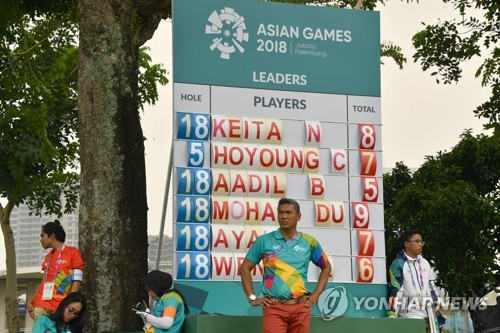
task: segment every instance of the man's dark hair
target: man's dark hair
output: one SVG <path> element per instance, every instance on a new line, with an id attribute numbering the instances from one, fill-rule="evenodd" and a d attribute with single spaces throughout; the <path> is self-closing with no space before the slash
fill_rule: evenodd
<path id="1" fill-rule="evenodd" d="M 42 227 L 42 231 L 49 236 L 53 234 L 54 234 L 57 240 L 64 243 L 65 242 L 66 234 L 59 220 L 54 220 L 53 222 L 49 222 L 43 225 Z"/>
<path id="2" fill-rule="evenodd" d="M 416 234 L 417 234 L 423 237 L 422 232 L 416 229 L 412 229 L 404 231 L 400 234 L 399 239 L 400 244 L 401 248 L 405 249 L 405 242 L 410 241 L 412 237 Z"/>
<path id="3" fill-rule="evenodd" d="M 289 204 L 293 205 L 297 213 L 300 213 L 300 206 L 297 201 L 293 200 L 295 199 L 286 198 L 282 198 L 281 200 L 280 198 L 278 205 L 278 210 L 280 206 L 284 204 Z"/>

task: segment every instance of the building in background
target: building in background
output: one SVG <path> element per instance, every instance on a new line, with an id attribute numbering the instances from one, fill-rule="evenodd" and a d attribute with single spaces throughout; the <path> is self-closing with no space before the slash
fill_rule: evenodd
<path id="1" fill-rule="evenodd" d="M 161 250 L 160 261 L 159 266 L 160 270 L 173 274 L 172 270 L 173 254 L 173 238 L 164 235 Z M 148 268 L 151 270 L 156 268 L 156 263 L 158 250 L 159 240 L 159 236 L 148 236 L 148 245 L 149 243 L 148 252 Z"/>
<path id="2" fill-rule="evenodd" d="M 10 221 L 15 242 L 17 265 L 18 292 L 20 305 L 19 310 L 22 332 L 30 332 L 33 322 L 29 316 L 26 316 L 26 309 L 25 302 L 35 291 L 41 280 L 41 267 L 44 259 L 49 250 L 43 249 L 40 243 L 40 236 L 42 224 L 58 219 L 66 232 L 66 239 L 65 244 L 78 248 L 78 219 L 79 213 L 78 208 L 71 214 L 65 214 L 60 218 L 53 216 L 42 216 L 30 215 L 30 211 L 27 205 L 22 204 L 12 210 Z M 160 270 L 172 273 L 173 247 L 173 239 L 164 234 L 159 266 Z M 7 327 L 5 311 L 6 277 L 6 272 L 0 269 L 0 333 L 7 332 Z M 149 270 L 155 269 L 159 240 L 159 236 L 148 236 L 148 266 Z"/>
<path id="3" fill-rule="evenodd" d="M 43 224 L 58 219 L 66 232 L 66 239 L 65 244 L 78 248 L 78 207 L 73 214 L 65 214 L 60 218 L 53 216 L 41 216 L 30 215 L 30 211 L 27 205 L 22 204 L 12 210 L 10 221 L 15 241 L 16 250 L 17 268 L 26 268 L 31 267 L 40 268 L 48 251 L 42 248 L 40 241 L 41 228 Z M 173 255 L 173 239 L 165 234 L 163 238 L 162 252 L 160 258 L 160 269 L 170 272 Z M 157 235 L 149 235 L 148 240 L 149 245 L 148 252 L 148 258 L 149 268 L 154 269 L 157 257 L 159 238 Z"/>
<path id="4" fill-rule="evenodd" d="M 30 211 L 27 205 L 22 204 L 18 207 L 14 208 L 11 214 L 10 221 L 15 241 L 16 251 L 17 267 L 22 268 L 33 267 L 40 268 L 48 251 L 41 246 L 40 239 L 41 228 L 43 224 L 58 219 L 66 232 L 66 239 L 65 244 L 79 248 L 78 247 L 78 207 L 73 214 L 66 214 L 59 218 L 55 216 L 42 216 L 30 215 Z"/>

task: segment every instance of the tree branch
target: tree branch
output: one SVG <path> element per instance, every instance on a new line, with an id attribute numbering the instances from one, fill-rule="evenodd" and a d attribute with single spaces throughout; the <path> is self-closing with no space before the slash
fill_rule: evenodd
<path id="1" fill-rule="evenodd" d="M 46 37 L 39 42 L 33 45 L 33 46 L 26 50 L 18 53 L 13 52 L 12 55 L 18 56 L 23 55 L 30 52 L 32 50 L 47 40 L 48 40 L 48 37 Z"/>
<path id="2" fill-rule="evenodd" d="M 171 16 L 171 0 L 139 0 L 135 2 L 135 7 L 138 14 L 142 19 L 141 30 L 138 37 L 138 46 L 141 46 L 151 38 L 158 27 L 159 24 L 162 19 L 165 19 Z"/>

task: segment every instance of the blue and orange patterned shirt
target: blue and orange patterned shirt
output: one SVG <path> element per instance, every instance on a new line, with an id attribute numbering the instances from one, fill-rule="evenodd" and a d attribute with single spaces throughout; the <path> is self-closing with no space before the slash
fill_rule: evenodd
<path id="1" fill-rule="evenodd" d="M 157 302 L 152 310 L 151 314 L 157 317 L 162 317 L 167 316 L 173 318 L 173 323 L 171 327 L 167 329 L 163 329 L 152 326 L 145 333 L 176 333 L 180 332 L 185 318 L 184 303 L 181 296 L 177 292 L 170 290 L 161 297 Z"/>
<path id="2" fill-rule="evenodd" d="M 321 267 L 325 264 L 328 259 L 317 240 L 313 237 L 307 234 L 300 232 L 288 242 L 281 233 L 280 229 L 275 231 L 258 237 L 246 255 L 246 259 L 257 265 L 262 259 L 264 267 L 262 293 L 268 296 L 286 299 L 297 298 L 310 292 L 306 287 L 309 262 L 312 261 L 316 266 Z"/>

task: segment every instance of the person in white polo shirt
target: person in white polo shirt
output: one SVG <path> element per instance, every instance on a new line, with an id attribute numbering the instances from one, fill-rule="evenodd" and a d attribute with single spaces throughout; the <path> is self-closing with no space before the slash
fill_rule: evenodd
<path id="1" fill-rule="evenodd" d="M 422 237 L 422 233 L 417 230 L 407 230 L 401 234 L 399 239 L 403 249 L 392 263 L 389 270 L 390 280 L 389 286 L 390 292 L 389 303 L 391 307 L 388 313 L 388 317 L 417 318 L 425 318 L 427 325 L 427 332 L 430 332 L 429 316 L 426 310 L 426 305 L 432 301 L 432 311 L 438 318 L 439 326 L 444 325 L 445 319 L 439 313 L 440 306 L 439 299 L 434 282 L 437 276 L 426 259 L 422 257 L 422 253 L 425 242 Z"/>

